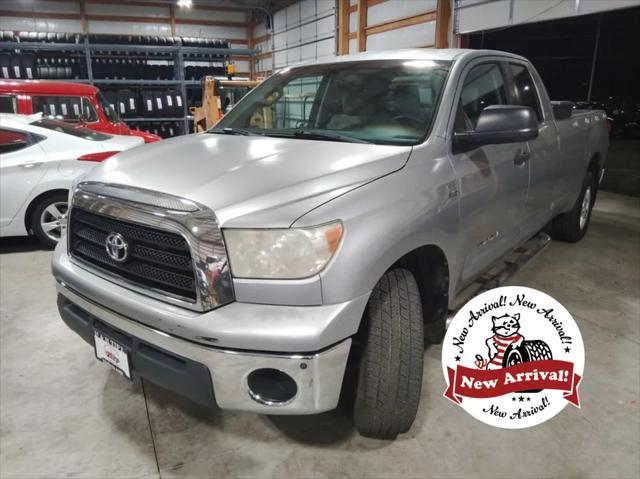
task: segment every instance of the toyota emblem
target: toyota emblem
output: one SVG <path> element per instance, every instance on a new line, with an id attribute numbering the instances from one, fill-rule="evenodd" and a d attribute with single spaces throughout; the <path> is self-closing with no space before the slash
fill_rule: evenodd
<path id="1" fill-rule="evenodd" d="M 124 262 L 128 258 L 129 252 L 128 250 L 129 246 L 124 237 L 119 233 L 111 232 L 107 237 L 105 243 L 105 247 L 109 257 L 115 261 L 120 262 Z"/>

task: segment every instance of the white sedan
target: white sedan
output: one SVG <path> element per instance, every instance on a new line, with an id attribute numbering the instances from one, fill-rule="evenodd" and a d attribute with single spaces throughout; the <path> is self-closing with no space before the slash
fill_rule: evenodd
<path id="1" fill-rule="evenodd" d="M 74 180 L 91 169 L 99 162 L 119 152 L 144 144 L 143 138 L 131 136 L 108 135 L 52 119 L 44 118 L 40 115 L 26 116 L 10 114 L 0 114 L 0 236 L 17 236 L 33 234 L 46 246 L 53 247 L 59 241 L 68 208 L 68 192 Z"/>

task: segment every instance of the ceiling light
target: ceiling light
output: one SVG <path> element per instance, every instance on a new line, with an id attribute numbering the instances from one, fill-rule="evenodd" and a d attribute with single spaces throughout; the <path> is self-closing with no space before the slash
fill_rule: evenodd
<path id="1" fill-rule="evenodd" d="M 191 8 L 193 3 L 192 0 L 178 0 L 177 2 L 177 6 L 181 8 Z"/>

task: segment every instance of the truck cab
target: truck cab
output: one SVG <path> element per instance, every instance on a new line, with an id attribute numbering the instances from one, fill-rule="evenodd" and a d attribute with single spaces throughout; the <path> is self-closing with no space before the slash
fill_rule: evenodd
<path id="1" fill-rule="evenodd" d="M 80 83 L 36 80 L 1 80 L 0 85 L 0 113 L 14 113 L 28 115 L 41 112 L 45 115 L 83 126 L 92 130 L 108 134 L 125 135 L 140 137 L 147 143 L 158 141 L 162 138 L 156 135 L 128 127 L 119 117 L 117 111 L 113 109 L 98 88 L 94 86 Z"/>

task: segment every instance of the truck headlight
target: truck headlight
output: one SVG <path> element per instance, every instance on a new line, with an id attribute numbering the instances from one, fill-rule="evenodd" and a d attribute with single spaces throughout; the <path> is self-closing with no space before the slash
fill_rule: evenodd
<path id="1" fill-rule="evenodd" d="M 284 279 L 298 279 L 311 276 L 321 271 L 329 261 L 338 247 L 343 233 L 343 228 L 339 221 L 311 228 L 271 229 L 225 229 L 224 234 L 232 275 L 237 278 Z"/>

